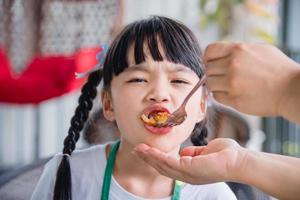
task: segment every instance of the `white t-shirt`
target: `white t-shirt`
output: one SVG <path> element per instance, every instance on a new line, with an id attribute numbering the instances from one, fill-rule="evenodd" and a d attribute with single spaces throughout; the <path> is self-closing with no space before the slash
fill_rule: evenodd
<path id="1" fill-rule="evenodd" d="M 74 151 L 70 158 L 72 182 L 72 200 L 95 200 L 100 199 L 103 179 L 106 163 L 105 145 L 97 145 L 87 149 Z M 219 200 L 224 199 L 229 200 L 233 199 L 236 200 L 235 196 L 228 186 L 224 183 L 215 183 L 217 184 L 195 185 L 185 184 L 181 192 L 181 199 L 196 200 L 196 199 L 215 200 Z M 31 198 L 33 200 L 52 200 L 56 175 L 56 171 L 61 160 L 62 155 L 58 154 L 51 159 L 46 165 L 43 173 L 37 185 Z M 127 191 L 112 177 L 112 180 L 110 190 L 110 200 L 146 200 L 144 198 L 137 196 Z M 158 200 L 171 200 L 171 196 L 167 197 Z"/>

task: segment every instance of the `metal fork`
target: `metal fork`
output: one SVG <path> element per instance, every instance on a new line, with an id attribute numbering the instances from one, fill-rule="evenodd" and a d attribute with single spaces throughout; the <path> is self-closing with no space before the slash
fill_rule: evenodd
<path id="1" fill-rule="evenodd" d="M 198 82 L 191 91 L 186 97 L 181 105 L 177 110 L 173 112 L 165 122 L 156 124 L 155 127 L 161 128 L 162 127 L 168 127 L 175 126 L 180 124 L 186 119 L 187 115 L 185 108 L 185 107 L 187 103 L 190 98 L 200 86 L 204 84 L 206 80 L 206 75 L 204 75 Z"/>

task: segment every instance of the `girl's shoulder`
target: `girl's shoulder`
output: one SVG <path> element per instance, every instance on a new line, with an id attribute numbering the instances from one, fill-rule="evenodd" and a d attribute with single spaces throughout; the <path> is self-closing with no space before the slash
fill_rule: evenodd
<path id="1" fill-rule="evenodd" d="M 83 170 L 92 170 L 93 168 L 101 166 L 106 164 L 106 153 L 105 153 L 107 145 L 111 144 L 109 143 L 104 143 L 106 144 L 101 144 L 82 149 L 75 150 L 69 158 L 70 165 L 71 167 L 72 173 L 77 171 L 79 173 Z M 46 164 L 46 168 L 52 168 L 57 169 L 63 156 L 63 154 L 61 153 L 57 153 L 59 154 L 54 155 L 52 159 Z"/>
<path id="2" fill-rule="evenodd" d="M 101 144 L 92 146 L 87 148 L 75 150 L 70 157 L 70 161 L 72 162 L 76 162 L 79 158 L 80 161 L 84 160 L 88 161 L 90 159 L 95 160 L 106 160 L 105 150 L 106 148 L 110 143 L 104 143 L 106 144 Z"/>
<path id="3" fill-rule="evenodd" d="M 94 162 L 101 163 L 106 162 L 106 155 L 105 150 L 107 146 L 111 144 L 112 143 L 106 143 L 104 144 L 100 144 L 96 145 L 86 148 L 80 149 L 76 149 L 69 158 L 71 165 L 76 165 L 84 163 L 86 165 L 90 163 L 96 163 Z M 53 158 L 54 160 L 58 160 L 60 161 L 63 155 L 62 153 L 57 153 Z"/>
<path id="4" fill-rule="evenodd" d="M 74 151 L 69 158 L 70 165 L 71 169 L 72 179 L 72 193 L 77 195 L 77 199 L 85 199 L 84 196 L 91 195 L 97 196 L 97 192 L 102 186 L 102 179 L 106 163 L 106 156 L 105 151 L 106 147 L 109 143 L 106 144 L 98 145 L 94 146 L 84 149 Z M 57 170 L 63 156 L 62 153 L 59 153 L 54 156 L 45 166 L 41 177 L 39 181 L 33 194 L 32 199 L 53 199 L 53 193 L 55 182 Z"/>

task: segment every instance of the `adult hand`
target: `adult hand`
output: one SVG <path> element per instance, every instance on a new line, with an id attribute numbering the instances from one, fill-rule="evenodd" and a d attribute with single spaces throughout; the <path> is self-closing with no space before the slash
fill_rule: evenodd
<path id="1" fill-rule="evenodd" d="M 225 104 L 245 113 L 264 116 L 284 115 L 292 111 L 298 106 L 293 104 L 291 98 L 300 91 L 299 84 L 300 77 L 299 64 L 290 59 L 274 46 L 263 44 L 229 43 L 215 43 L 208 46 L 204 53 L 204 60 L 206 65 L 207 83 L 208 88 L 212 92 L 215 99 L 221 103 Z M 286 116 L 288 119 L 295 120 L 296 112 L 293 117 Z M 287 102 L 291 102 L 291 108 L 287 108 Z"/>
<path id="2" fill-rule="evenodd" d="M 148 146 L 144 144 L 140 144 L 135 148 L 134 152 L 163 175 L 168 176 L 174 179 L 194 184 L 204 184 L 228 181 L 238 182 L 248 184 L 254 186 L 271 195 L 279 199 L 299 199 L 300 192 L 299 188 L 300 180 L 300 159 L 298 158 L 253 151 L 242 148 L 234 141 L 230 139 L 219 138 L 209 142 L 207 146 L 201 147 L 188 147 L 181 150 L 179 159 L 175 158 Z"/>
<path id="3" fill-rule="evenodd" d="M 243 161 L 246 155 L 245 151 L 235 141 L 230 139 L 219 138 L 209 142 L 207 146 L 199 147 L 188 147 L 181 150 L 179 159 L 175 158 L 164 153 L 155 148 L 152 148 L 145 144 L 140 144 L 133 150 L 141 158 L 157 170 L 162 174 L 171 178 L 194 184 L 205 184 L 223 181 L 232 181 L 234 177 L 239 176 L 240 171 L 243 169 Z"/>

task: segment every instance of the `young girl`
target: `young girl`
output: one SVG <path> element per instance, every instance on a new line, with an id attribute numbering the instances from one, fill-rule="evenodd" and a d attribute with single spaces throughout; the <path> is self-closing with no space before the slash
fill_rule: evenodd
<path id="1" fill-rule="evenodd" d="M 186 120 L 180 125 L 173 127 L 156 128 L 153 124 L 142 121 L 142 116 L 152 119 L 159 113 L 171 113 L 179 107 L 186 96 L 203 75 L 203 67 L 200 48 L 193 34 L 187 27 L 180 23 L 165 17 L 154 16 L 148 19 L 135 22 L 126 26 L 113 42 L 107 52 L 103 68 L 90 74 L 87 83 L 83 86 L 81 95 L 79 99 L 79 104 L 71 121 L 71 126 L 64 142 L 63 153 L 55 156 L 46 166 L 43 174 L 31 199 L 76 199 L 80 200 L 87 199 L 93 200 L 98 199 L 130 199 L 134 200 L 147 199 L 235 199 L 234 193 L 223 183 L 204 185 L 190 185 L 162 176 L 158 172 L 138 158 L 132 151 L 137 144 L 145 143 L 167 153 L 171 156 L 178 156 L 180 146 L 191 134 L 192 142 L 196 145 L 205 145 L 206 132 L 203 121 L 206 109 L 206 96 L 201 88 L 194 94 L 186 106 L 187 116 Z M 121 134 L 120 141 L 110 144 L 100 145 L 84 150 L 74 151 L 76 142 L 92 107 L 92 102 L 96 95 L 96 88 L 103 77 L 102 103 L 104 116 L 111 121 L 115 121 Z"/>

